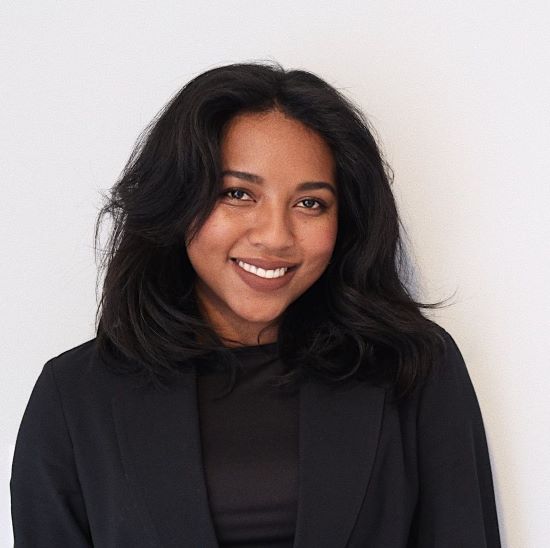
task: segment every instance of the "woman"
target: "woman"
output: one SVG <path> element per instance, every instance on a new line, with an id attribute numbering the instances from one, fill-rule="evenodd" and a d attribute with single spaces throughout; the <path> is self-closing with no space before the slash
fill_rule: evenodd
<path id="1" fill-rule="evenodd" d="M 114 217 L 113 232 L 102 265 L 106 270 L 96 337 L 47 361 L 34 389 L 19 431 L 12 472 L 12 510 L 16 546 L 182 547 L 253 546 L 312 548 L 365 547 L 496 547 L 500 545 L 490 465 L 481 414 L 462 356 L 450 334 L 421 314 L 420 309 L 437 306 L 415 302 L 401 279 L 402 252 L 398 217 L 386 167 L 363 115 L 328 83 L 306 71 L 286 71 L 277 64 L 235 64 L 209 70 L 189 82 L 168 104 L 141 139 L 97 220 L 96 239 L 103 215 Z"/>

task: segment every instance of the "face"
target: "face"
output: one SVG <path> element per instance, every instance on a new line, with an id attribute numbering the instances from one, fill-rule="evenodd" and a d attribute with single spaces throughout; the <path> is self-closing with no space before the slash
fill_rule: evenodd
<path id="1" fill-rule="evenodd" d="M 246 346 L 277 341 L 277 324 L 286 308 L 309 288 L 325 271 L 333 252 L 337 234 L 337 193 L 334 158 L 329 147 L 319 135 L 302 124 L 278 111 L 264 113 L 242 113 L 233 118 L 226 127 L 220 144 L 223 176 L 223 189 L 214 210 L 193 240 L 187 244 L 187 253 L 197 276 L 195 289 L 201 311 L 221 337 L 235 339 Z M 264 332 L 259 342 L 257 338 L 260 331 L 272 322 L 276 323 Z"/>

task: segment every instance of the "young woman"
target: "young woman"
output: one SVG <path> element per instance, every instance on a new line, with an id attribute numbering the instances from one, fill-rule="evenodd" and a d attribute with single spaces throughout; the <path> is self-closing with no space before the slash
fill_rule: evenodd
<path id="1" fill-rule="evenodd" d="M 34 388 L 19 430 L 11 480 L 13 525 L 17 547 L 265 547 L 334 548 L 384 547 L 493 548 L 500 546 L 491 472 L 481 413 L 463 358 L 451 336 L 419 311 L 435 305 L 416 303 L 405 286 L 399 220 L 386 166 L 362 113 L 332 87 L 312 73 L 255 63 L 224 66 L 207 71 L 189 82 L 167 105 L 141 139 L 97 220 L 96 239 L 103 216 L 110 213 L 115 223 L 102 265 L 106 270 L 95 338 L 48 360 Z"/>

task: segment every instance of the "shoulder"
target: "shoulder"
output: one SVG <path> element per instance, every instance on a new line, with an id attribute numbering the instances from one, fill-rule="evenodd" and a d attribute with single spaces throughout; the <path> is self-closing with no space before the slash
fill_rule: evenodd
<path id="1" fill-rule="evenodd" d="M 50 369 L 55 376 L 64 379 L 74 376 L 79 376 L 86 373 L 93 367 L 93 363 L 95 356 L 95 337 L 76 346 L 66 350 L 51 358 L 46 362 L 45 367 Z"/>
<path id="2" fill-rule="evenodd" d="M 442 336 L 445 342 L 443 352 L 440 358 L 434 362 L 428 377 L 418 386 L 417 399 L 419 417 L 431 421 L 447 423 L 457 422 L 461 421 L 465 423 L 472 420 L 479 422 L 481 418 L 478 399 L 466 364 L 459 346 L 451 334 L 440 326 Z"/>
<path id="3" fill-rule="evenodd" d="M 132 377 L 116 374 L 113 370 L 99 355 L 96 345 L 96 337 L 66 350 L 48 360 L 45 364 L 39 379 L 43 377 L 48 377 L 51 384 L 56 390 L 61 400 L 69 402 L 84 402 L 103 398 L 110 399 L 117 391 L 124 390 L 133 385 L 135 381 Z"/>
<path id="4" fill-rule="evenodd" d="M 473 390 L 473 388 L 467 366 L 461 351 L 457 343 L 451 334 L 439 325 L 440 334 L 444 342 L 444 348 L 441 357 L 434 362 L 431 370 L 425 382 L 424 390 L 456 390 L 460 389 L 469 391 Z"/>
<path id="5" fill-rule="evenodd" d="M 95 343 L 96 339 L 94 338 L 66 350 L 51 358 L 45 363 L 44 368 L 54 379 L 57 384 L 62 385 L 77 384 L 100 372 L 104 368 L 98 358 L 96 351 Z"/>

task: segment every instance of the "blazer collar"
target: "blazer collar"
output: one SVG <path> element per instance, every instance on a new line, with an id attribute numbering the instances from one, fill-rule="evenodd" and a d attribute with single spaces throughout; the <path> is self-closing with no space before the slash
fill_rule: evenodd
<path id="1" fill-rule="evenodd" d="M 209 508 L 202 461 L 198 410 L 196 369 L 192 367 L 166 391 L 139 388 L 120 394 L 113 399 L 113 413 L 123 466 L 131 485 L 146 537 L 151 546 L 180 547 L 185 538 L 187 545 L 208 548 L 218 548 L 214 526 Z M 314 381 L 309 381 L 300 388 L 299 482 L 297 523 L 294 548 L 333 548 L 344 547 L 351 532 L 365 495 L 372 469 L 380 432 L 385 390 L 365 383 L 351 382 L 337 388 Z"/>

